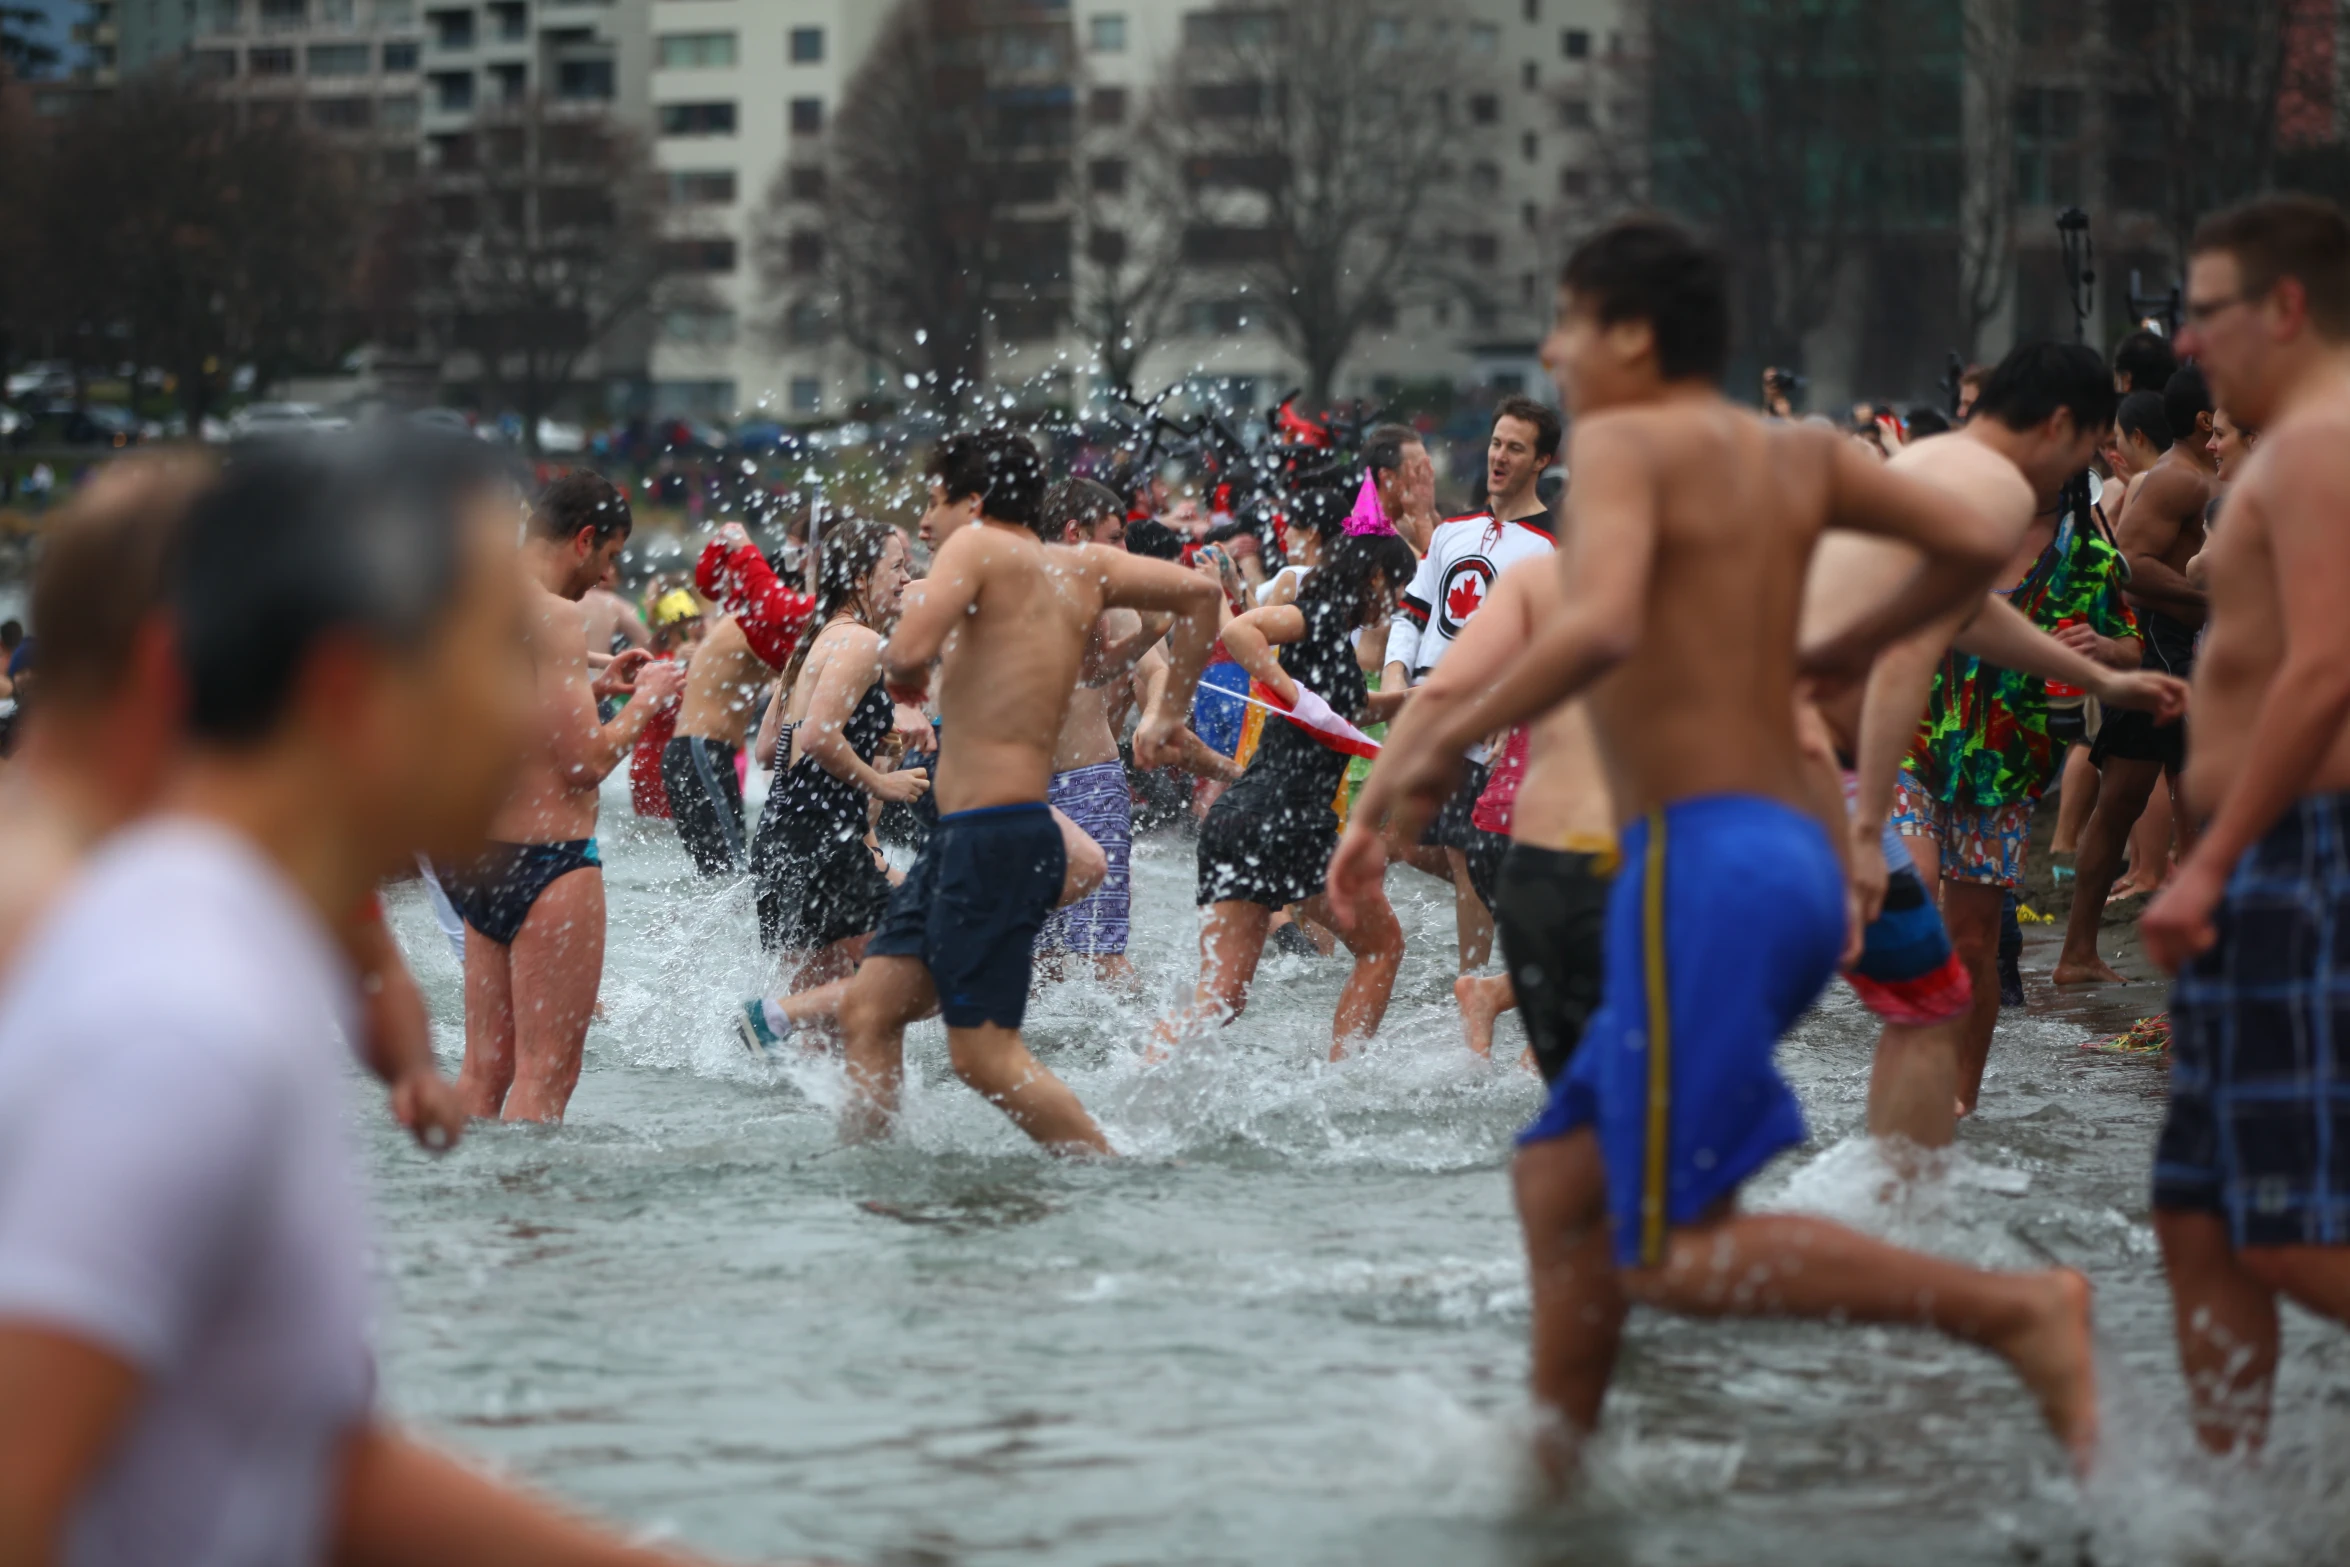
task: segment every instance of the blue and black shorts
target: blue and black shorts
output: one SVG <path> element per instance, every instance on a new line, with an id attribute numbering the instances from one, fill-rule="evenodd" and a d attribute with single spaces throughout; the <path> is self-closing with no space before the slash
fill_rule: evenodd
<path id="1" fill-rule="evenodd" d="M 866 948 L 867 957 L 913 957 L 929 970 L 948 1028 L 1000 1027 L 1018 1029 L 1024 1020 L 1037 934 L 1059 899 L 1067 871 L 1067 851 L 1060 829 L 1043 801 L 975 809 L 941 815 Z"/>

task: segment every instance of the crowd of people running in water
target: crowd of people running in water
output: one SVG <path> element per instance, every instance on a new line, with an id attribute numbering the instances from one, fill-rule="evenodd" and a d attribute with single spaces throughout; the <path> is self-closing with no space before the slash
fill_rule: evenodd
<path id="1" fill-rule="evenodd" d="M 445 1148 L 473 1118 L 560 1122 L 577 1080 L 604 961 L 599 786 L 626 762 L 639 810 L 670 817 L 699 874 L 754 882 L 760 935 L 785 981 L 739 1013 L 746 1049 L 840 1053 L 850 1140 L 889 1135 L 913 1021 L 941 1017 L 953 1073 L 1053 1153 L 1112 1155 L 1102 1129 L 1021 1036 L 1033 986 L 1075 973 L 1127 984 L 1134 779 L 1196 779 L 1200 977 L 1141 1046 L 1156 1061 L 1242 1013 L 1268 941 L 1348 952 L 1328 1048 L 1339 1059 L 1379 1032 L 1405 945 L 1384 884 L 1395 861 L 1455 887 L 1462 1017 L 1480 1052 L 1514 1009 L 1548 1094 L 1512 1171 L 1530 1273 L 1538 1458 L 1562 1480 L 1599 1419 L 1627 1309 L 1925 1325 L 2012 1365 L 2079 1470 L 2098 1455 L 2091 1288 L 2075 1271 L 1992 1272 L 1901 1249 L 1820 1217 L 1740 1211 L 1739 1188 L 1806 1134 L 1774 1047 L 1839 973 L 1881 1022 L 1867 1121 L 1897 1163 L 1947 1146 L 1980 1097 L 1998 1007 L 1997 932 L 2037 799 L 2099 715 L 2061 982 L 2105 978 L 2096 918 L 2153 786 L 2168 776 L 2181 856 L 2140 922 L 2146 954 L 2172 974 L 2170 1101 L 2151 1180 L 2195 1430 L 2214 1452 L 2259 1448 L 2278 1364 L 2278 1299 L 2350 1321 L 2350 1095 L 2335 936 L 2350 890 L 2350 219 L 2327 202 L 2277 196 L 2214 215 L 2195 236 L 2176 367 L 2029 342 L 1970 381 L 1962 423 L 1887 454 L 1819 424 L 1759 416 L 1723 396 L 1730 314 L 1722 260 L 1663 219 L 1623 219 L 1573 252 L 1544 354 L 1573 424 L 1523 398 L 1498 409 L 1481 512 L 1439 521 L 1428 454 L 1408 428 L 1376 428 L 1344 482 L 1299 481 L 1284 498 L 1280 569 L 1244 591 L 1228 551 L 1193 548 L 1110 487 L 1053 474 L 1028 438 L 1000 427 L 949 438 L 930 462 L 922 576 L 898 527 L 846 516 L 826 525 L 799 592 L 731 525 L 640 628 L 601 589 L 632 530 L 626 494 L 577 470 L 525 502 L 486 447 L 406 428 L 353 432 L 236 456 L 128 458 L 91 481 L 49 540 L 36 578 L 23 729 L 0 789 L 0 1556 L 97 1562 L 659 1560 L 442 1458 L 376 1412 L 366 1337 L 366 1229 L 329 1040 L 348 1037 L 420 1142 Z M 378 889 L 420 874 L 463 952 L 465 1061 L 446 1082 Z M 755 824 L 741 793 L 746 750 L 774 780 Z M 2090 467 L 2111 474 L 2094 506 L 2065 503 Z M 1537 481 L 1564 458 L 1565 499 L 1545 505 Z"/>

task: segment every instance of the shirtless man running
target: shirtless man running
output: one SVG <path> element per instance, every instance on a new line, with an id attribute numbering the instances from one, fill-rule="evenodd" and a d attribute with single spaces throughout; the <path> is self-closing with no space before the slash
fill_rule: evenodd
<path id="1" fill-rule="evenodd" d="M 941 817 L 891 904 L 841 1005 L 851 1095 L 843 1130 L 855 1141 L 879 1135 L 895 1114 L 903 1068 L 903 1029 L 935 1009 L 943 1013 L 954 1071 L 1052 1152 L 1111 1151 L 1101 1131 L 1067 1087 L 1032 1058 L 1021 1037 L 1036 933 L 1063 894 L 1068 848 L 1047 803 L 1053 751 L 1089 642 L 1108 608 L 1172 612 L 1172 676 L 1134 737 L 1138 765 L 1155 766 L 1172 750 L 1215 634 L 1220 592 L 1197 573 L 1096 545 L 1047 549 L 1037 531 L 1045 488 L 1043 459 L 1024 437 L 1001 431 L 955 437 L 940 452 L 935 505 L 923 526 L 936 551 L 929 575 L 909 591 L 882 662 L 897 699 L 917 701 L 940 663 L 941 744 L 935 789 Z"/>
<path id="2" fill-rule="evenodd" d="M 1799 1108 L 1771 1060 L 1778 1038 L 1829 981 L 1845 944 L 1845 876 L 1814 811 L 1795 724 L 1800 602 L 1810 555 L 1823 527 L 1898 537 L 1922 551 L 1922 563 L 1888 597 L 1866 604 L 1800 662 L 1823 673 L 1856 673 L 1889 638 L 1981 596 L 2005 555 L 1995 529 L 1972 509 L 1888 469 L 1830 430 L 1769 424 L 1723 400 L 1718 385 L 1730 338 L 1723 263 L 1665 221 L 1635 218 L 1603 229 L 1567 262 L 1558 324 L 1545 348 L 1575 411 L 1565 604 L 1507 672 L 1476 699 L 1423 720 L 1407 705 L 1371 782 L 1408 814 L 1431 810 L 1451 792 L 1470 741 L 1543 713 L 1585 689 L 1619 821 L 1626 865 L 1612 892 L 1602 1007 L 1544 1111 L 1522 1137 L 1515 1175 L 1534 1289 L 1534 1395 L 1559 1421 L 1543 1444 L 1555 1473 L 1598 1419 L 1628 1299 L 1699 1315 L 1776 1315 L 1926 1325 L 2000 1353 L 2026 1379 L 2058 1437 L 2085 1463 L 2095 1432 L 2088 1283 L 2074 1272 L 1997 1275 L 1899 1250 L 1817 1217 L 1737 1213 L 1737 1188 L 1804 1135 Z"/>
<path id="3" fill-rule="evenodd" d="M 697 645 L 688 668 L 675 732 L 662 754 L 662 774 L 679 836 L 702 877 L 732 877 L 748 869 L 744 812 L 737 764 L 765 691 L 776 674 L 753 650 L 737 615 L 724 614 Z"/>
<path id="4" fill-rule="evenodd" d="M 2350 1324 L 2350 1138 L 2344 1135 L 2350 1068 L 2340 1046 L 2350 1020 L 2340 976 L 2339 933 L 2350 919 L 2350 615 L 2350 243 L 2350 218 L 2330 202 L 2276 195 L 2206 219 L 2192 241 L 2181 350 L 2196 355 L 2231 422 L 2260 429 L 2259 449 L 2232 478 L 2206 557 L 2211 621 L 2195 680 L 2196 733 L 2184 784 L 2205 831 L 2140 923 L 2149 957 L 2178 975 L 2173 1000 L 2170 1110 L 2155 1154 L 2153 1203 L 2197 1432 L 2211 1450 L 2256 1449 L 2264 1439 L 2279 1351 L 2278 1296 Z"/>
<path id="5" fill-rule="evenodd" d="M 542 705 L 543 738 L 526 763 L 519 787 L 492 824 L 492 842 L 474 863 L 442 868 L 441 882 L 469 929 L 464 947 L 466 1048 L 458 1088 L 471 1115 L 559 1123 L 580 1074 L 585 1036 L 600 986 L 606 928 L 604 886 L 595 840 L 599 784 L 630 751 L 657 707 L 678 697 L 684 670 L 634 649 L 617 656 L 600 680 L 590 683 L 580 599 L 625 547 L 633 525 L 627 497 L 598 474 L 580 469 L 552 482 L 532 506 L 522 552 L 531 586 L 529 636 Z M 598 723 L 596 698 L 629 693 L 635 698 L 610 723 Z"/>

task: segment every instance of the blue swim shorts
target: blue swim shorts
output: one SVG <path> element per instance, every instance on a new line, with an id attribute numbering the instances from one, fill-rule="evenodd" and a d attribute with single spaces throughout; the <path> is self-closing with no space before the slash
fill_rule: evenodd
<path id="1" fill-rule="evenodd" d="M 1521 1145 L 1556 1139 L 1585 1126 L 1595 1128 L 1605 1164 L 1617 1260 L 1625 1266 L 1660 1263 L 1669 1228 L 1692 1222 L 1806 1134 L 1799 1107 L 1772 1060 L 1779 1039 L 1834 977 L 1845 931 L 1844 877 L 1838 860 L 1818 822 L 1782 803 L 1752 796 L 1722 794 L 1677 802 L 1628 828 L 1609 905 L 1602 1006 L 1544 1109 L 1520 1137 Z"/>
<path id="2" fill-rule="evenodd" d="M 868 957 L 915 957 L 929 970 L 949 1029 L 995 1025 L 1017 1030 L 1023 1023 L 1037 934 L 1058 901 L 1067 870 L 1067 852 L 1060 830 L 1043 801 L 942 814 L 902 884 L 892 893 L 886 913 L 866 948 Z"/>

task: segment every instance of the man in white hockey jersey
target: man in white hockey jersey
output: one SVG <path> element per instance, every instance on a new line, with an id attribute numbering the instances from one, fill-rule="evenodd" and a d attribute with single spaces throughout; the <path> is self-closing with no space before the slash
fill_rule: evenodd
<path id="1" fill-rule="evenodd" d="M 1487 508 L 1440 523 L 1391 623 L 1381 689 L 1391 690 L 1424 681 L 1480 606 L 1500 573 L 1522 560 L 1555 552 L 1552 512 L 1538 494 L 1538 480 L 1557 458 L 1563 429 L 1557 412 L 1534 399 L 1513 394 L 1498 403 L 1487 455 Z M 1483 832 L 1471 818 L 1488 776 L 1481 747 L 1459 790 L 1430 825 L 1421 842 L 1444 849 L 1455 886 L 1460 970 L 1465 973 L 1483 966 L 1491 947 L 1490 877 L 1506 847 L 1506 834 Z"/>

